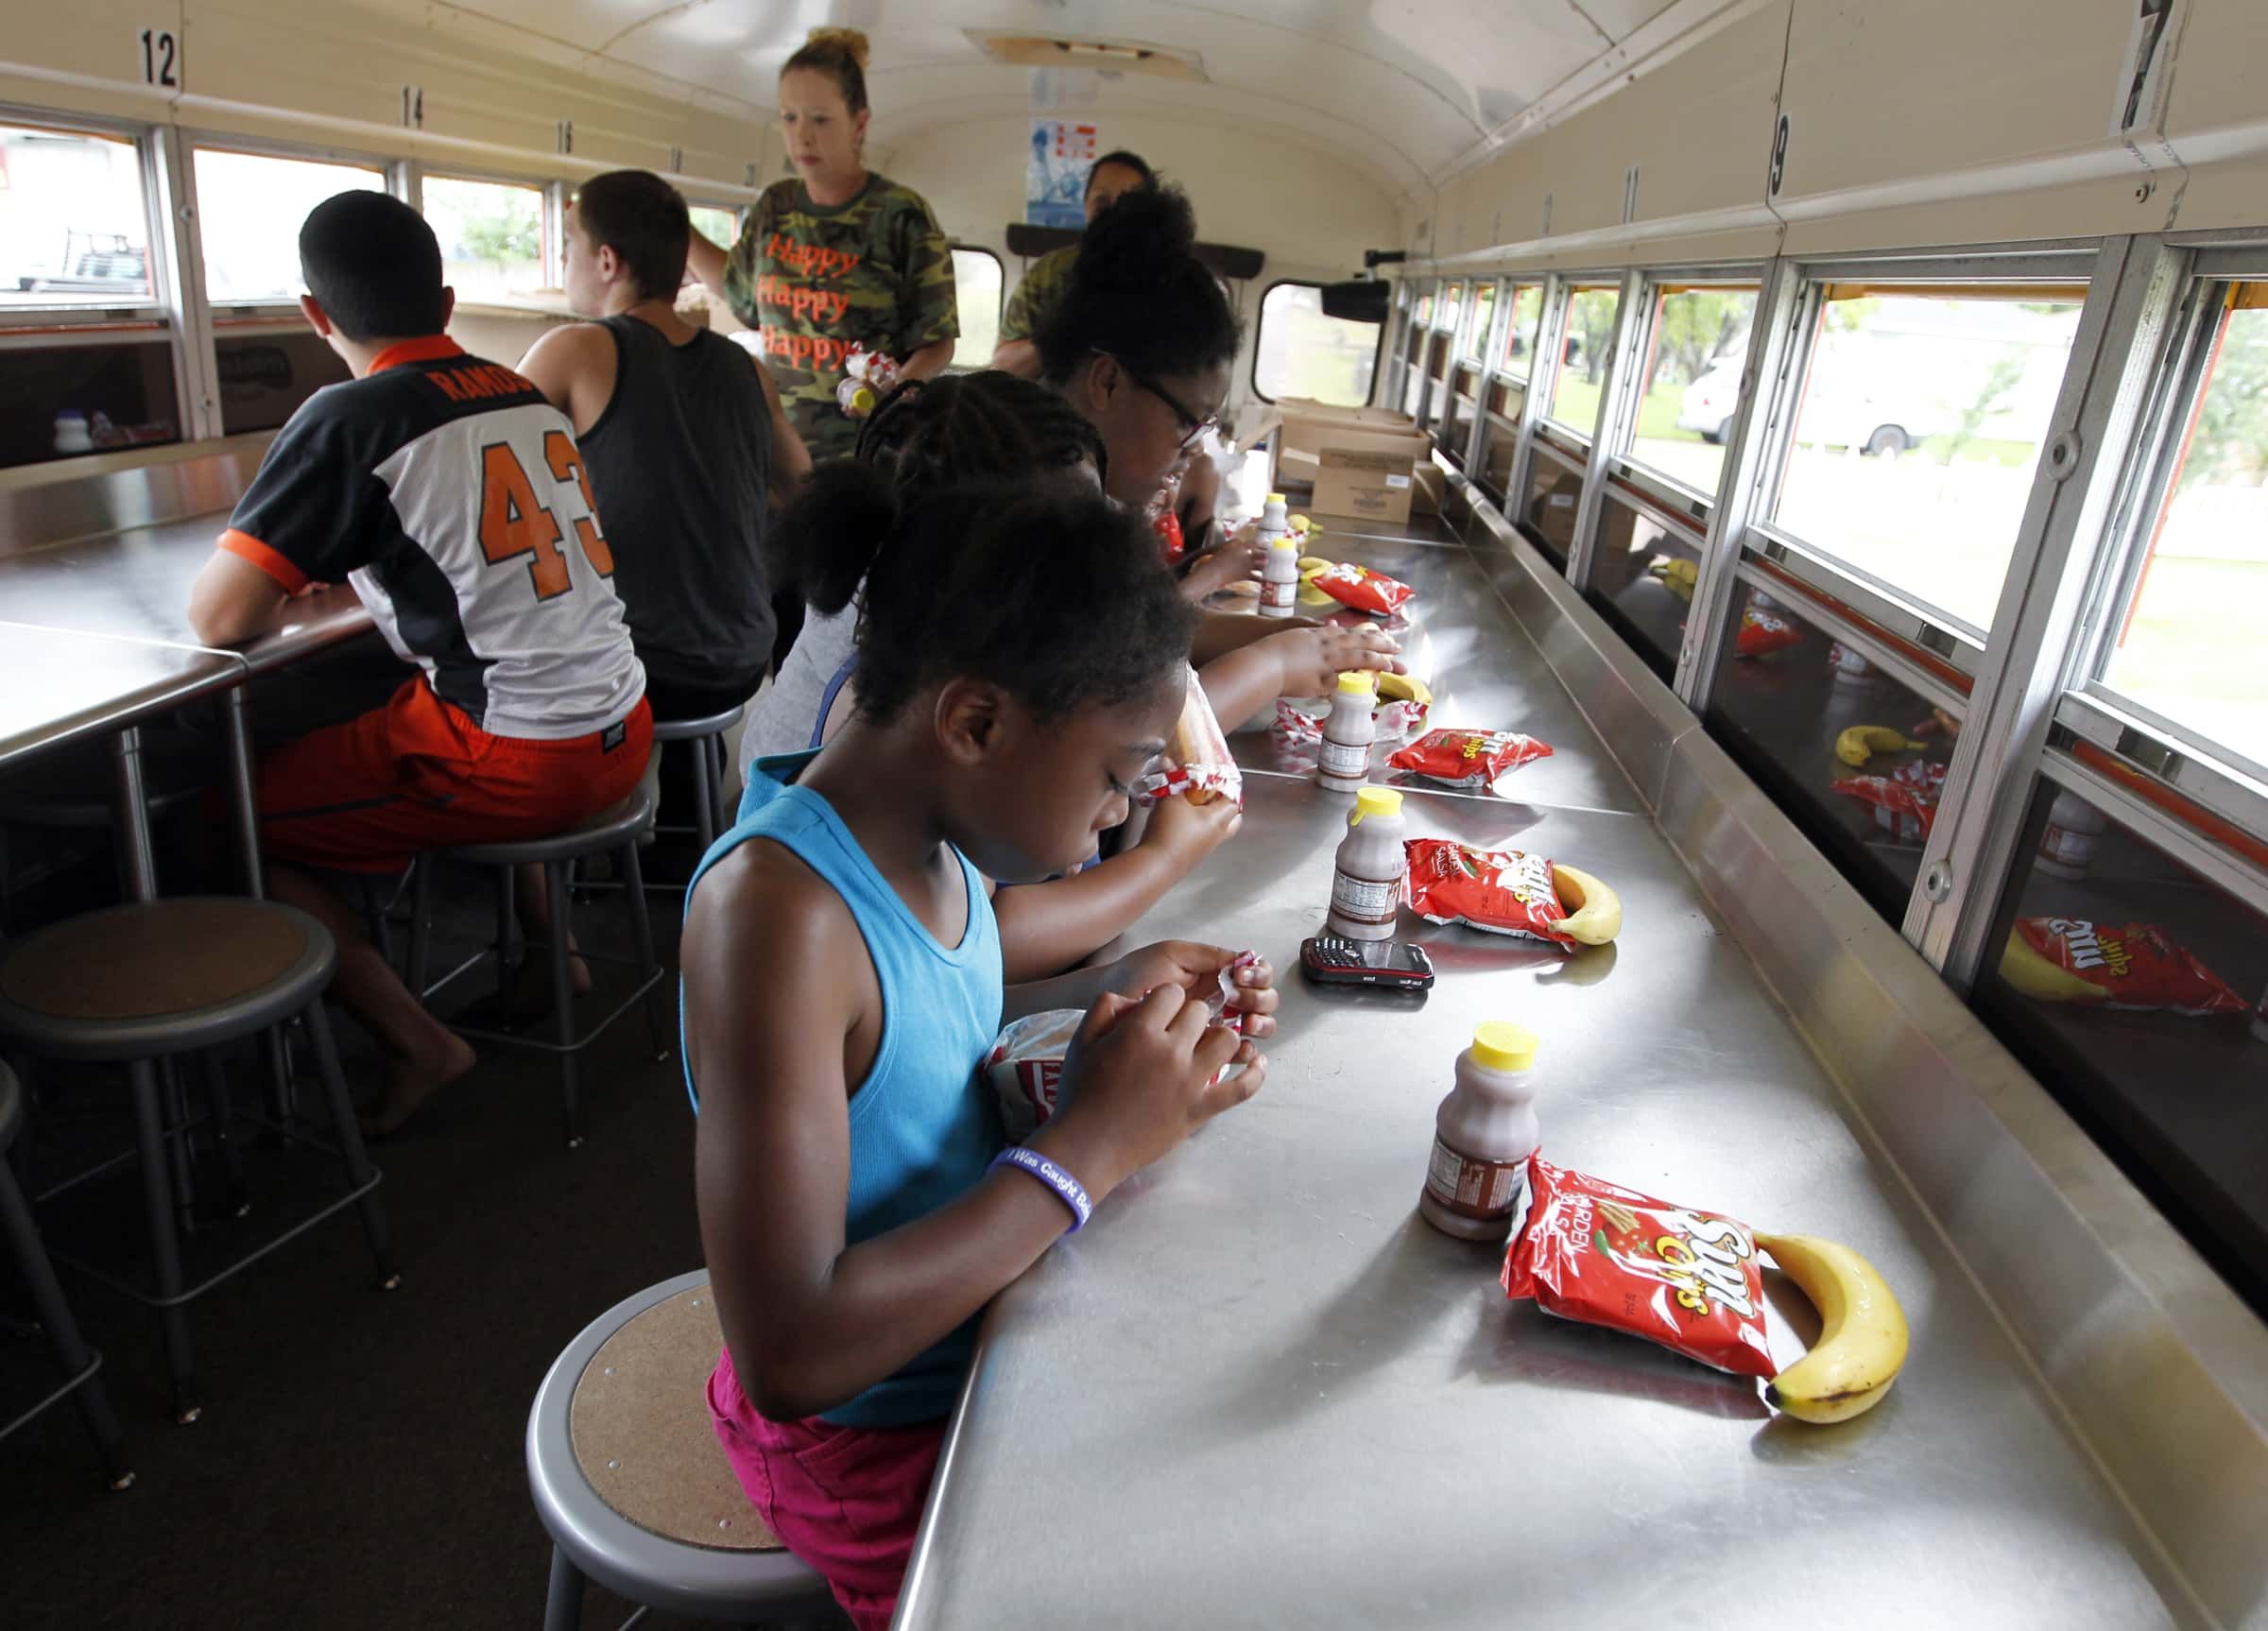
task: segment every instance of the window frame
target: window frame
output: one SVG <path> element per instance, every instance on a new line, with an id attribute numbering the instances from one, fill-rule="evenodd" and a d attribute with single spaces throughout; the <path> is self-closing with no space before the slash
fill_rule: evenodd
<path id="1" fill-rule="evenodd" d="M 198 151 L 212 150 L 259 158 L 336 164 L 377 171 L 388 196 L 401 197 L 400 162 L 363 150 L 247 136 L 191 128 L 182 132 L 184 162 L 193 170 Z M 264 301 L 214 301 L 204 277 L 201 206 L 198 245 L 199 254 L 198 282 L 208 323 L 216 329 L 226 326 L 238 333 L 237 322 L 280 326 L 301 323 L 295 298 L 284 297 Z"/>
<path id="2" fill-rule="evenodd" d="M 435 180 L 493 185 L 536 192 L 540 197 L 538 266 L 544 279 L 564 276 L 558 259 L 564 226 L 564 203 L 573 184 L 560 182 L 556 177 L 537 179 L 525 175 L 425 163 L 420 168 L 416 207 L 430 225 L 426 191 Z M 563 293 L 555 289 L 555 300 L 457 299 L 457 309 L 477 313 L 485 311 L 517 315 L 535 313 L 557 316 L 566 313 Z"/>
<path id="3" fill-rule="evenodd" d="M 1258 379 L 1261 341 L 1266 319 L 1267 298 L 1278 288 L 1289 285 L 1321 290 L 1326 284 L 1311 279 L 1286 277 L 1274 280 L 1263 286 L 1257 303 L 1251 348 L 1252 358 L 1248 377 L 1249 387 L 1260 401 L 1275 406 L 1279 400 L 1263 390 Z M 1395 313 L 1390 309 L 1387 318 L 1375 324 L 1377 331 L 1372 353 L 1370 391 L 1362 406 L 1377 399 L 1388 334 L 1395 326 Z"/>
<path id="4" fill-rule="evenodd" d="M 1538 420 L 1538 432 L 1548 429 L 1576 445 L 1586 459 L 1609 424 L 1608 409 L 1615 352 L 1624 323 L 1624 297 L 1629 274 L 1626 270 L 1596 269 L 1555 274 L 1556 322 L 1554 326 L 1552 390 L 1542 398 Z M 1601 289 L 1615 293 L 1618 300 L 1615 322 L 1607 337 L 1607 372 L 1602 376 L 1599 414 L 1589 433 L 1552 418 L 1559 374 L 1565 366 L 1564 351 L 1569 332 L 1568 322 L 1577 295 Z M 1532 394 L 1537 387 L 1532 369 L 1528 386 Z"/>
<path id="5" fill-rule="evenodd" d="M 1005 263 L 1000 253 L 986 245 L 948 238 L 949 256 L 955 252 L 982 253 L 992 261 L 999 280 L 995 302 L 994 319 L 996 335 L 994 350 L 998 352 L 997 325 L 1005 315 L 1005 303 L 1008 297 Z M 990 365 L 988 358 L 986 363 L 964 366 L 949 363 L 946 371 L 964 373 L 981 372 Z M 957 273 L 955 297 L 957 312 L 959 298 Z M 734 210 L 735 219 L 739 218 L 740 211 Z"/>
<path id="6" fill-rule="evenodd" d="M 1631 355 L 1651 357 L 1663 301 L 1670 294 L 1712 289 L 1755 293 L 1757 306 L 1750 322 L 1748 344 L 1754 345 L 1763 310 L 1765 266 L 1754 263 L 1740 266 L 1682 268 L 1647 268 L 1642 277 L 1639 299 L 1647 318 L 1644 328 L 1634 336 Z M 1692 512 L 1688 524 L 1696 520 L 1705 528 L 1718 503 L 1717 491 L 1696 489 L 1639 460 L 1634 452 L 1638 418 L 1644 400 L 1643 381 L 1632 380 L 1626 395 L 1629 411 L 1617 425 L 1615 440 L 1607 447 L 1609 474 L 1641 489 L 1674 513 Z M 1728 429 L 1719 476 L 1730 459 L 1732 431 Z M 1738 424 L 1738 403 L 1732 422 Z"/>
<path id="7" fill-rule="evenodd" d="M 83 303 L 75 305 L 31 306 L 0 310 L 0 336 L 26 331 L 64 331 L 124 323 L 153 323 L 168 329 L 173 325 L 176 292 L 166 251 L 168 212 L 158 162 L 159 134 L 148 123 L 60 112 L 0 101 L 0 124 L 66 135 L 79 135 L 124 142 L 132 148 L 140 177 L 148 289 L 142 299 L 121 304 Z"/>

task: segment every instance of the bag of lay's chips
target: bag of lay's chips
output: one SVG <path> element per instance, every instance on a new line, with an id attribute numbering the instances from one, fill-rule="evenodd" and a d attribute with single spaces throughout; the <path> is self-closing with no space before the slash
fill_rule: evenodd
<path id="1" fill-rule="evenodd" d="M 1551 862 L 1545 857 L 1514 850 L 1487 851 L 1445 839 L 1405 840 L 1407 901 L 1415 913 L 1437 924 L 1464 923 L 1486 932 L 1538 939 L 1572 952 L 1578 942 L 1558 928 L 1570 914 L 1557 896 Z"/>
<path id="2" fill-rule="evenodd" d="M 1778 1372 L 1770 1353 L 1754 1232 L 1737 1220 L 1666 1203 L 1611 1182 L 1560 1168 L 1533 1156 L 1529 1162 L 1530 1210 L 1508 1250 L 1500 1280 L 1509 1298 L 1532 1298 L 1554 1315 L 1640 1335 L 1698 1362 L 1733 1374 L 1770 1379 Z"/>
<path id="3" fill-rule="evenodd" d="M 1754 658 L 1780 650 L 1799 643 L 1802 637 L 1795 626 L 1775 612 L 1758 608 L 1752 603 L 1745 610 L 1736 642 L 1736 655 L 1740 658 Z"/>
<path id="4" fill-rule="evenodd" d="M 1350 562 L 1341 562 L 1308 578 L 1308 587 L 1327 594 L 1352 609 L 1382 616 L 1397 612 L 1413 598 L 1415 591 L 1408 585 Z"/>
<path id="5" fill-rule="evenodd" d="M 1503 775 L 1523 764 L 1554 754 L 1551 746 L 1521 732 L 1441 729 L 1433 730 L 1389 757 L 1388 765 L 1448 787 L 1486 792 Z"/>
<path id="6" fill-rule="evenodd" d="M 2146 924 L 2113 925 L 2069 918 L 2024 918 L 2016 921 L 2004 949 L 1999 971 L 2012 987 L 2038 1000 L 2119 1009 L 2171 1011 L 2192 1016 L 2244 1012 L 2249 1004 L 2160 926 Z"/>

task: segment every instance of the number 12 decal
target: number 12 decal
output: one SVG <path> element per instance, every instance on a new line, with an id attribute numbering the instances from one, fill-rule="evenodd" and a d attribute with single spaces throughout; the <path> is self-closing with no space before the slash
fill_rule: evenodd
<path id="1" fill-rule="evenodd" d="M 180 88 L 179 49 L 176 34 L 172 31 L 145 28 L 139 32 L 143 77 L 146 84 L 171 90 Z"/>
<path id="2" fill-rule="evenodd" d="M 522 462 L 508 443 L 497 442 L 483 447 L 483 477 L 479 537 L 488 562 L 500 565 L 523 556 L 529 556 L 528 574 L 537 599 L 547 602 L 574 588 L 569 564 L 559 545 L 561 531 L 552 511 L 540 502 Z M 574 523 L 577 541 L 593 569 L 603 576 L 611 576 L 614 562 L 598 525 L 588 479 L 572 440 L 561 431 L 546 433 L 544 450 L 548 470 L 556 481 L 576 480 L 590 513 Z"/>

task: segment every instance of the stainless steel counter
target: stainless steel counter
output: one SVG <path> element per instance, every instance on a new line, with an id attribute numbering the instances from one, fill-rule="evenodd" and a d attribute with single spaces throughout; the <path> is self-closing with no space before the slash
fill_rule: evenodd
<path id="1" fill-rule="evenodd" d="M 246 664 L 228 653 L 0 622 L 0 671 L 9 678 L 0 688 L 0 765 L 67 742 L 112 730 L 242 681 Z"/>
<path id="2" fill-rule="evenodd" d="M 2074 1440 L 2033 1371 L 1662 836 L 1630 793 L 1524 803 L 1413 792 L 1411 831 L 1521 847 L 1576 863 L 1618 886 L 1627 912 L 1620 942 L 1566 958 L 1546 946 L 1402 921 L 1434 953 L 1440 983 L 1424 1002 L 1308 987 L 1294 971 L 1300 938 L 1318 931 L 1347 800 L 1248 761 L 1245 829 L 1139 925 L 1132 940 L 1181 935 L 1263 950 L 1286 974 L 1267 1089 L 1108 1199 L 1094 1222 L 997 1298 L 946 1449 L 896 1623 L 904 1628 L 1234 1625 L 1323 1627 L 1562 1625 L 2131 1627 L 2208 1624 Z M 1415 1216 L 1434 1111 L 1475 1022 L 1513 1018 L 1538 1031 L 1544 1150 L 1560 1162 L 1757 1224 L 1846 1240 L 1876 1262 L 1901 1296 L 1915 1331 L 1908 1370 L 1881 1408 L 1838 1429 L 1772 1418 L 1757 1390 L 1632 1337 L 1555 1321 L 1498 1289 L 1501 1249 L 1444 1238 Z M 1345 552 L 1395 575 L 1434 575 L 1422 609 L 1455 694 L 1521 698 L 1527 713 L 1496 721 L 1544 734 L 1559 756 L 1514 774 L 1517 784 L 1555 764 L 1569 786 L 1610 785 L 1618 768 L 1566 699 L 1524 689 L 1534 648 L 1448 550 Z M 1816 1330 L 1801 1296 L 1772 1276 L 1774 1344 L 1786 1359 Z"/>
<path id="3" fill-rule="evenodd" d="M 108 635 L 196 647 L 199 644 L 186 618 L 190 588 L 226 525 L 226 511 L 133 529 L 0 559 L 0 614 L 14 622 L 87 634 Z M 290 603 L 281 630 L 245 646 L 240 655 L 250 674 L 262 673 L 370 628 L 371 621 L 352 591 L 344 586 L 319 591 Z"/>
<path id="4" fill-rule="evenodd" d="M 1331 558 L 1354 561 L 1411 585 L 1417 592 L 1407 619 L 1377 620 L 1351 612 L 1334 614 L 1342 623 L 1379 623 L 1400 642 L 1413 673 L 1431 686 L 1435 697 L 1428 727 L 1521 730 L 1553 746 L 1555 754 L 1512 772 L 1498 783 L 1502 798 L 1521 803 L 1640 813 L 1645 806 L 1534 645 L 1521 636 L 1491 591 L 1488 577 L 1465 547 L 1452 541 L 1335 536 L 1317 545 Z M 1243 768 L 1312 775 L 1317 751 L 1267 728 L 1232 730 L 1231 752 Z M 1380 742 L 1372 752 L 1372 781 L 1412 788 L 1425 785 L 1387 767 L 1386 760 L 1403 742 Z"/>

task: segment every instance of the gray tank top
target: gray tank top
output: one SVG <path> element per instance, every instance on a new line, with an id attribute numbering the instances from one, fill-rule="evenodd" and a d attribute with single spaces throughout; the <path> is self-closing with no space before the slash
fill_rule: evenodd
<path id="1" fill-rule="evenodd" d="M 613 398 L 594 424 L 578 438 L 615 566 L 613 585 L 624 604 L 637 654 L 651 676 L 669 683 L 753 689 L 768 664 L 774 638 L 766 538 L 771 417 L 754 361 L 732 342 L 704 330 L 680 347 L 637 318 L 623 314 L 604 320 L 616 347 L 617 373 Z"/>

